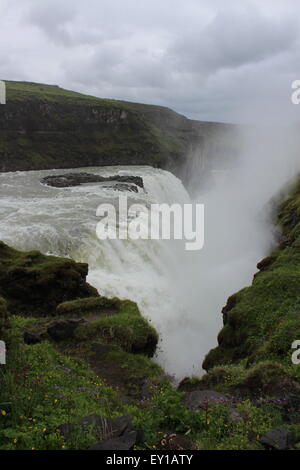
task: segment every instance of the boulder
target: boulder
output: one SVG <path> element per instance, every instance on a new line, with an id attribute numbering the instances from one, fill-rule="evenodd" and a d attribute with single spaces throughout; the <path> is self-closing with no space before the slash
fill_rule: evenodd
<path id="1" fill-rule="evenodd" d="M 28 331 L 25 331 L 23 336 L 24 342 L 25 344 L 32 345 L 40 343 L 47 338 L 47 334 L 46 332 L 40 333 Z"/>
<path id="2" fill-rule="evenodd" d="M 233 408 L 229 408 L 228 415 L 228 420 L 231 422 L 235 423 L 239 423 L 248 421 L 248 418 L 246 414 L 244 413 L 239 412 L 235 409 Z"/>
<path id="3" fill-rule="evenodd" d="M 87 321 L 83 319 L 79 319 L 75 318 L 77 319 L 59 320 L 55 321 L 50 324 L 47 329 L 47 332 L 52 339 L 56 341 L 58 341 L 68 339 L 73 337 L 73 334 L 76 328 L 81 324 L 86 322 Z"/>
<path id="4" fill-rule="evenodd" d="M 296 440 L 293 433 L 282 427 L 278 427 L 265 434 L 260 440 L 261 444 L 263 444 L 267 449 L 278 450 L 286 450 L 291 449 Z"/>

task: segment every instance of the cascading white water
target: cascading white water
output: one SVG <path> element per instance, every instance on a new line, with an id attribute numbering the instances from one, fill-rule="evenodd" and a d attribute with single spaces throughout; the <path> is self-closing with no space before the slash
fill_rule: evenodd
<path id="1" fill-rule="evenodd" d="M 240 159 L 228 172 L 211 172 L 208 185 L 204 189 L 194 187 L 195 201 L 205 204 L 205 245 L 202 251 L 185 251 L 182 241 L 152 240 L 110 240 L 100 241 L 96 236 L 96 209 L 100 203 L 107 202 L 118 204 L 118 192 L 96 184 L 62 189 L 47 187 L 39 183 L 45 175 L 66 173 L 70 170 L 58 170 L 6 173 L 0 174 L 0 239 L 20 249 L 39 249 L 43 252 L 63 256 L 69 256 L 78 261 L 88 262 L 90 267 L 88 281 L 96 287 L 102 295 L 131 299 L 137 302 L 143 315 L 148 318 L 159 332 L 160 342 L 156 359 L 168 373 L 176 375 L 178 379 L 188 375 L 201 373 L 201 364 L 205 355 L 216 343 L 217 333 L 221 326 L 221 310 L 228 296 L 250 283 L 258 261 L 271 250 L 273 240 L 268 202 L 300 169 L 298 133 L 276 131 L 272 128 L 249 131 L 241 140 Z M 129 203 L 142 203 L 148 205 L 152 203 L 188 203 L 190 199 L 180 180 L 168 172 L 148 167 L 108 167 L 71 170 L 78 172 L 86 171 L 103 175 L 122 174 L 139 175 L 143 178 L 146 192 L 128 193 Z M 198 181 L 194 174 L 194 184 Z"/>
<path id="2" fill-rule="evenodd" d="M 77 187 L 58 189 L 40 184 L 40 179 L 49 174 L 61 174 L 70 170 L 53 170 L 9 173 L 0 174 L 1 221 L 0 239 L 20 249 L 39 249 L 43 252 L 63 256 L 69 256 L 78 261 L 83 261 L 89 263 L 89 272 L 88 281 L 104 295 L 131 299 L 137 302 L 143 315 L 148 318 L 159 331 L 160 337 L 157 359 L 168 372 L 180 376 L 200 371 L 204 350 L 200 345 L 205 326 L 205 320 L 190 310 L 185 290 L 181 284 L 184 280 L 187 265 L 183 243 L 164 240 L 110 240 L 100 241 L 96 235 L 96 209 L 100 203 L 111 202 L 117 205 L 119 193 L 110 189 L 106 189 L 96 184 L 90 184 Z M 117 174 L 141 175 L 144 181 L 145 190 L 138 193 L 127 193 L 129 203 L 142 203 L 148 205 L 152 203 L 189 203 L 190 199 L 180 180 L 168 172 L 147 167 L 109 167 L 99 168 L 77 169 L 76 172 L 87 171 L 107 176 Z M 184 354 L 186 348 L 194 348 L 193 360 L 190 353 Z"/>

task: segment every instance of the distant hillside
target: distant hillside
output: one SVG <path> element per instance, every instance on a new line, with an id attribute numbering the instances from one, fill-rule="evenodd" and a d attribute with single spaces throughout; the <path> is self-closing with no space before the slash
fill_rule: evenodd
<path id="1" fill-rule="evenodd" d="M 103 165 L 150 165 L 170 170 L 184 179 L 188 176 L 185 163 L 187 157 L 196 155 L 202 166 L 207 166 L 207 155 L 211 159 L 223 152 L 234 157 L 231 137 L 234 126 L 212 123 L 203 123 L 191 120 L 167 108 L 98 98 L 62 89 L 57 86 L 23 82 L 6 81 L 7 93 L 7 105 L 0 105 L 0 171 L 5 171 L 77 167 Z"/>

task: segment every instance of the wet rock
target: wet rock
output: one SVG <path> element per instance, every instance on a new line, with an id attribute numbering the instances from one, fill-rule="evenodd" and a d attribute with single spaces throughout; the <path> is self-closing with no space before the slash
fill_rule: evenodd
<path id="1" fill-rule="evenodd" d="M 117 183 L 112 186 L 109 187 L 109 189 L 112 189 L 120 191 L 126 191 L 138 193 L 138 189 L 136 185 L 130 184 L 121 183 Z"/>
<path id="2" fill-rule="evenodd" d="M 138 192 L 138 188 L 136 187 L 144 188 L 143 180 L 140 176 L 122 175 L 117 175 L 106 177 L 89 173 L 69 173 L 62 175 L 55 175 L 44 177 L 40 182 L 49 186 L 61 188 L 68 187 L 78 186 L 82 184 L 93 183 L 109 183 L 111 184 L 104 187 L 109 188 L 125 191 L 126 190 Z"/>
<path id="3" fill-rule="evenodd" d="M 215 391 L 207 390 L 196 390 L 191 392 L 186 393 L 184 397 L 184 405 L 188 408 L 192 410 L 202 409 L 206 409 L 209 405 L 225 403 L 228 402 L 228 398 L 220 393 Z"/>
<path id="4" fill-rule="evenodd" d="M 75 330 L 78 326 L 86 322 L 86 320 L 82 319 L 70 319 L 68 320 L 61 320 L 55 321 L 50 324 L 47 329 L 47 332 L 51 338 L 57 341 L 68 339 L 72 337 Z"/>
<path id="5" fill-rule="evenodd" d="M 269 432 L 264 435 L 260 440 L 260 441 L 266 448 L 276 450 L 287 450 L 291 448 L 295 442 L 295 438 L 293 433 L 284 428 L 278 427 L 280 428 L 275 428 Z"/>

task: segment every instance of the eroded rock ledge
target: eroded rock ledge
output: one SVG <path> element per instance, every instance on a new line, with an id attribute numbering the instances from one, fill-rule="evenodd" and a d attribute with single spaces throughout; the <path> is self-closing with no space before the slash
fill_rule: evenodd
<path id="1" fill-rule="evenodd" d="M 90 173 L 86 173 L 83 172 L 79 173 L 69 173 L 61 175 L 52 175 L 44 177 L 41 181 L 41 183 L 50 186 L 61 188 L 78 186 L 82 184 L 93 183 L 108 183 L 107 187 L 116 190 L 126 190 L 136 192 L 138 192 L 138 187 L 144 189 L 144 185 L 142 177 L 138 176 L 124 175 L 116 175 L 105 177 Z"/>

